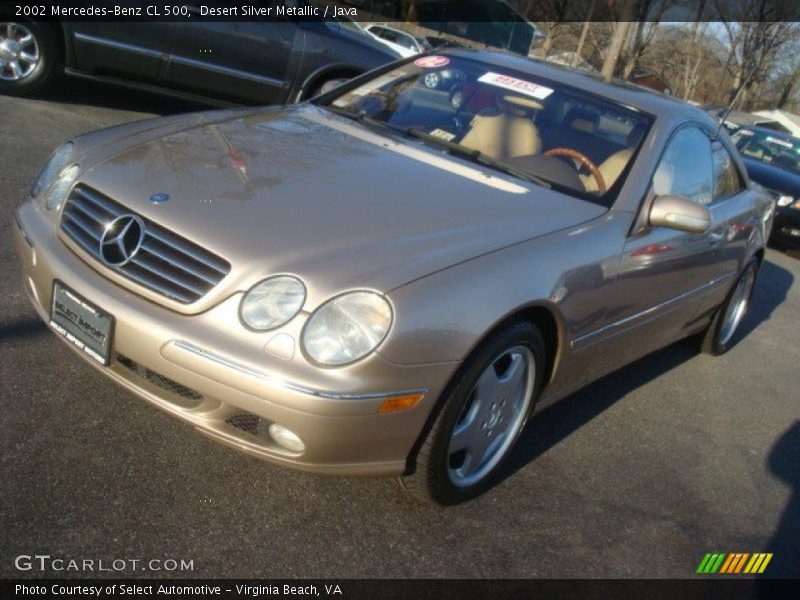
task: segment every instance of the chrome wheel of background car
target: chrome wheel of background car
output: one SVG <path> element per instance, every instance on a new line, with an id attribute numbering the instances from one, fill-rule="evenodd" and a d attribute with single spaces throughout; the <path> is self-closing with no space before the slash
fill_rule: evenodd
<path id="1" fill-rule="evenodd" d="M 434 89 L 439 86 L 440 79 L 439 75 L 434 72 L 430 72 L 425 75 L 423 81 L 424 84 L 427 88 Z"/>
<path id="2" fill-rule="evenodd" d="M 453 485 L 464 488 L 474 485 L 486 477 L 503 458 L 513 443 L 524 424 L 533 395 L 536 367 L 534 356 L 529 348 L 522 346 L 514 346 L 501 354 L 486 368 L 474 386 L 451 435 L 448 453 L 448 475 Z"/>
<path id="3" fill-rule="evenodd" d="M 738 282 L 729 302 L 720 328 L 719 341 L 721 345 L 726 345 L 732 338 L 747 311 L 755 279 L 755 270 L 749 267 Z"/>
<path id="4" fill-rule="evenodd" d="M 0 79 L 7 81 L 18 81 L 24 79 L 34 72 L 39 63 L 41 57 L 39 44 L 33 32 L 23 24 L 11 22 L 0 22 Z"/>
<path id="5" fill-rule="evenodd" d="M 465 94 L 462 90 L 458 90 L 452 93 L 450 101 L 452 106 L 455 110 L 459 110 L 463 106 L 465 102 Z"/>

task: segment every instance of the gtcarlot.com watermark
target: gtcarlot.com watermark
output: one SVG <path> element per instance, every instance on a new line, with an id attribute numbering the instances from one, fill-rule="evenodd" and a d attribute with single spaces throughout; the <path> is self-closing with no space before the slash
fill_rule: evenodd
<path id="1" fill-rule="evenodd" d="M 64 572 L 114 572 L 119 573 L 137 571 L 166 572 L 185 572 L 194 570 L 194 559 L 155 558 L 151 559 L 125 558 L 99 559 L 95 558 L 72 558 L 39 554 L 28 555 L 23 554 L 15 557 L 14 562 L 15 568 L 20 571 L 31 571 L 59 573 Z"/>

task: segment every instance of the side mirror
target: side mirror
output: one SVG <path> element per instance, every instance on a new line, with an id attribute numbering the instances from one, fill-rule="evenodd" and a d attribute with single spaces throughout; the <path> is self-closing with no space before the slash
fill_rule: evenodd
<path id="1" fill-rule="evenodd" d="M 689 233 L 705 233 L 710 227 L 712 220 L 712 216 L 706 207 L 681 196 L 663 195 L 655 197 L 650 209 L 649 221 L 652 226 L 665 227 Z"/>

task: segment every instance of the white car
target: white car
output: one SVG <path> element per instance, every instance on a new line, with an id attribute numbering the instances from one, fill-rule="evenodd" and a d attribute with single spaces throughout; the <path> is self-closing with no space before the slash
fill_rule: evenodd
<path id="1" fill-rule="evenodd" d="M 382 43 L 391 48 L 406 58 L 428 51 L 432 49 L 431 45 L 424 39 L 418 38 L 407 32 L 400 30 L 381 24 L 369 24 L 363 27 L 366 31 Z"/>

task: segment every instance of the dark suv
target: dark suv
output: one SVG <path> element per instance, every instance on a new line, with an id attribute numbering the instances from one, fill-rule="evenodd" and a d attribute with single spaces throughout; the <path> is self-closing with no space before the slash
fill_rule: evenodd
<path id="1" fill-rule="evenodd" d="M 348 79 L 400 57 L 364 32 L 333 22 L 251 21 L 225 22 L 203 17 L 198 6 L 191 20 L 183 22 L 85 22 L 39 23 L 27 21 L 4 22 L 0 16 L 0 92 L 24 95 L 38 89 L 62 68 L 66 74 L 166 93 L 217 104 L 265 104 L 297 101 L 315 95 L 327 84 Z"/>

